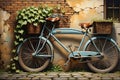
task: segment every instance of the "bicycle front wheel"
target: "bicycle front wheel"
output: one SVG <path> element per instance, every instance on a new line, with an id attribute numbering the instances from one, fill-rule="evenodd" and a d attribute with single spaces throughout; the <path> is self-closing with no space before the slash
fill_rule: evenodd
<path id="1" fill-rule="evenodd" d="M 93 40 L 93 42 L 94 42 L 96 46 L 102 54 L 103 56 L 103 58 L 99 60 L 93 61 L 87 63 L 89 68 L 93 71 L 96 72 L 104 73 L 112 71 L 116 66 L 118 62 L 118 49 L 114 43 L 108 39 L 104 37 L 99 37 Z M 92 41 L 87 45 L 86 50 L 87 51 L 97 51 L 97 50 L 93 44 Z"/>
<path id="2" fill-rule="evenodd" d="M 31 55 L 36 52 L 36 50 L 40 52 L 37 54 L 45 56 L 44 55 L 46 56 L 47 55 L 51 56 L 50 55 L 52 56 L 52 52 L 50 47 L 48 43 L 46 41 L 46 43 L 42 49 L 41 48 L 43 45 L 45 41 L 46 40 L 44 40 L 40 38 L 28 38 L 28 39 L 24 41 L 19 50 L 20 50 L 19 53 L 18 58 L 19 56 L 19 62 L 22 68 L 27 71 L 32 72 L 36 72 L 44 70 L 49 64 L 51 59 L 51 57 L 38 57 Z M 38 50 L 41 49 L 40 51 Z"/>

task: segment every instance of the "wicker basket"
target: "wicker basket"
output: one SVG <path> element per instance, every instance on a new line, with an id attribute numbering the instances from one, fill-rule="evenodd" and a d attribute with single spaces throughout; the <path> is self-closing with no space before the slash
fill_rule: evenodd
<path id="1" fill-rule="evenodd" d="M 111 34 L 112 32 L 113 22 L 95 22 L 93 23 L 94 29 L 93 27 L 93 32 L 97 34 Z"/>
<path id="2" fill-rule="evenodd" d="M 36 26 L 35 26 L 32 24 L 28 24 L 27 27 L 27 33 L 30 34 L 40 34 L 41 28 L 41 26 L 40 25 Z"/>

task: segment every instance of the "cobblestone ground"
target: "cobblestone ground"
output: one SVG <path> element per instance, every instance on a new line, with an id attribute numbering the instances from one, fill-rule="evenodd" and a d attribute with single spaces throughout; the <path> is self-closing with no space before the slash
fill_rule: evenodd
<path id="1" fill-rule="evenodd" d="M 48 72 L 34 73 L 24 73 L 26 72 L 18 74 L 14 74 L 3 72 L 4 73 L 0 73 L 0 80 L 120 80 L 120 72 L 110 73 L 101 74 L 99 73 L 82 72 Z"/>

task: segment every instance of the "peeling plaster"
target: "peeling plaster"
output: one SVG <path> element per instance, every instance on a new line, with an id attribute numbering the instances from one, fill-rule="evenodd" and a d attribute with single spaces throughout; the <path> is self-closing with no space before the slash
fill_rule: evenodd
<path id="1" fill-rule="evenodd" d="M 12 44 L 12 37 L 13 39 L 12 35 L 13 37 L 13 32 L 11 31 L 11 27 L 10 26 L 7 22 L 8 18 L 9 20 L 10 14 L 8 12 L 1 9 L 0 10 L 0 53 L 1 51 L 0 56 L 1 54 L 0 58 L 1 56 L 0 60 L 0 64 L 1 62 L 4 63 L 0 66 L 3 66 L 5 68 L 8 63 L 9 63 L 11 55 L 10 53 L 12 48 L 11 46 Z"/>
<path id="2" fill-rule="evenodd" d="M 67 0 L 67 4 L 68 3 L 70 7 L 72 7 L 75 12 L 76 12 L 78 13 L 74 13 L 70 20 L 71 22 L 70 27 L 73 28 L 79 28 L 79 23 L 86 22 L 90 22 L 91 24 L 93 20 L 98 19 L 96 20 L 101 19 L 103 19 L 103 0 Z"/>

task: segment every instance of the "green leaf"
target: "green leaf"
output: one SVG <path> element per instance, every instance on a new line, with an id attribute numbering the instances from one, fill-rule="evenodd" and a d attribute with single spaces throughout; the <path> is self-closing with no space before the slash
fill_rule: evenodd
<path id="1" fill-rule="evenodd" d="M 14 30 L 14 33 L 17 33 L 17 30 Z"/>
<path id="2" fill-rule="evenodd" d="M 24 16 L 23 19 L 27 20 L 29 18 L 26 16 Z"/>
<path id="3" fill-rule="evenodd" d="M 21 16 L 23 16 L 24 18 L 25 15 L 22 11 Z"/>
<path id="4" fill-rule="evenodd" d="M 32 14 L 30 15 L 33 17 L 36 15 Z"/>
<path id="5" fill-rule="evenodd" d="M 29 12 L 28 15 L 29 19 L 31 16 L 31 14 Z"/>
<path id="6" fill-rule="evenodd" d="M 15 63 L 12 63 L 12 66 L 15 66 Z"/>
<path id="7" fill-rule="evenodd" d="M 34 26 L 38 26 L 38 23 L 33 23 Z"/>
<path id="8" fill-rule="evenodd" d="M 43 22 L 42 23 L 46 21 L 44 20 L 39 20 L 39 22 Z"/>
<path id="9" fill-rule="evenodd" d="M 22 12 L 25 12 L 26 10 L 27 9 L 23 9 Z"/>
<path id="10" fill-rule="evenodd" d="M 40 10 L 38 10 L 38 13 L 41 14 L 43 12 Z"/>
<path id="11" fill-rule="evenodd" d="M 20 37 L 19 41 L 23 41 L 25 39 L 21 38 Z"/>
<path id="12" fill-rule="evenodd" d="M 12 52 L 15 53 L 16 51 L 16 49 L 13 49 Z"/>
<path id="13" fill-rule="evenodd" d="M 35 11 L 32 13 L 36 14 L 39 12 Z"/>
<path id="14" fill-rule="evenodd" d="M 25 21 L 21 23 L 23 24 L 21 25 L 27 25 L 27 21 Z"/>
<path id="15" fill-rule="evenodd" d="M 16 41 L 14 41 L 14 44 L 16 45 L 20 44 Z"/>
<path id="16" fill-rule="evenodd" d="M 23 17 L 20 15 L 18 15 L 18 19 L 17 20 L 21 19 Z"/>
<path id="17" fill-rule="evenodd" d="M 18 56 L 17 56 L 13 58 L 15 59 L 14 60 L 18 61 L 16 60 L 18 60 Z"/>
<path id="18" fill-rule="evenodd" d="M 21 24 L 25 21 L 22 20 L 19 20 L 18 23 Z"/>
<path id="19" fill-rule="evenodd" d="M 34 22 L 36 20 L 32 18 L 31 21 Z"/>
<path id="20" fill-rule="evenodd" d="M 43 12 L 42 15 L 43 17 L 47 17 L 46 16 Z"/>
<path id="21" fill-rule="evenodd" d="M 43 19 L 45 17 L 41 16 L 40 15 L 40 19 Z"/>
<path id="22" fill-rule="evenodd" d="M 17 68 L 15 66 L 11 68 L 14 70 Z"/>
<path id="23" fill-rule="evenodd" d="M 32 23 L 32 21 L 30 19 L 26 20 L 30 23 Z"/>
<path id="24" fill-rule="evenodd" d="M 18 33 L 23 34 L 24 32 L 24 30 L 19 30 Z"/>
<path id="25" fill-rule="evenodd" d="M 16 73 L 20 73 L 20 70 L 16 70 Z"/>
<path id="26" fill-rule="evenodd" d="M 11 63 L 13 60 L 14 59 L 10 59 Z"/>
<path id="27" fill-rule="evenodd" d="M 16 28 L 21 28 L 21 26 L 19 25 L 17 25 Z"/>
<path id="28" fill-rule="evenodd" d="M 15 36 L 17 40 L 18 39 L 21 37 L 18 35 Z"/>
<path id="29" fill-rule="evenodd" d="M 52 14 L 53 13 L 49 13 L 48 16 L 51 16 Z"/>
<path id="30" fill-rule="evenodd" d="M 50 12 L 46 10 L 45 9 L 45 13 L 48 14 Z"/>
<path id="31" fill-rule="evenodd" d="M 27 15 L 31 12 L 28 10 L 24 13 Z"/>
<path id="32" fill-rule="evenodd" d="M 36 15 L 35 20 L 38 20 L 39 18 L 39 16 L 37 16 Z"/>

